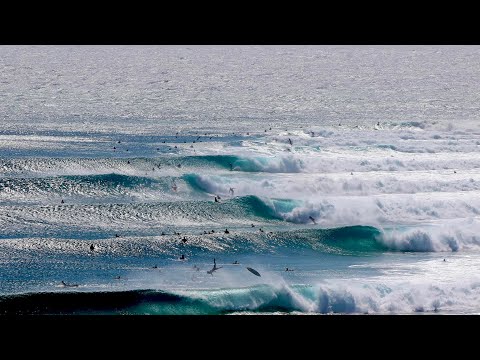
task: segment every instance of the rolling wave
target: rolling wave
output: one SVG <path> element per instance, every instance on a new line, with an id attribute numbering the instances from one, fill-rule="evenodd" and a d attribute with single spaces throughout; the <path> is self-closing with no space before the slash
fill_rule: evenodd
<path id="1" fill-rule="evenodd" d="M 369 226 L 352 226 L 322 229 L 308 228 L 293 230 L 277 230 L 261 232 L 255 230 L 231 229 L 229 234 L 225 234 L 221 228 L 216 227 L 216 232 L 200 233 L 191 232 L 175 235 L 171 229 L 164 235 L 159 234 L 160 228 L 149 228 L 142 231 L 124 231 L 121 238 L 115 238 L 111 233 L 99 231 L 96 240 L 96 253 L 129 256 L 139 254 L 157 256 L 176 256 L 180 250 L 187 255 L 193 257 L 208 251 L 225 254 L 264 253 L 284 253 L 291 254 L 308 250 L 327 254 L 352 255 L 363 253 L 379 253 L 388 251 L 417 252 L 453 252 L 468 249 L 480 249 L 480 238 L 476 232 L 480 227 L 478 222 L 472 229 L 453 230 L 449 227 L 431 226 L 414 226 L 401 228 L 395 227 L 381 229 Z M 0 242 L 0 247 L 11 254 L 15 251 L 33 251 L 45 253 L 85 254 L 86 245 L 79 235 L 66 238 L 66 231 L 57 233 L 58 238 L 28 237 L 24 233 L 22 238 L 6 237 Z M 184 244 L 181 240 L 184 236 L 187 240 Z"/>
<path id="2" fill-rule="evenodd" d="M 394 283 L 386 284 L 373 282 L 360 284 L 344 283 L 334 284 L 327 282 L 310 286 L 300 285 L 290 286 L 282 282 L 242 288 L 173 291 L 152 289 L 111 292 L 86 292 L 72 291 L 8 295 L 0 296 L 0 314 L 5 315 L 34 314 L 103 314 L 172 315 L 187 314 L 192 315 L 253 313 L 251 314 L 283 313 L 338 314 L 375 314 L 448 313 L 453 311 L 464 313 L 476 312 L 476 304 L 480 298 L 480 283 L 478 279 L 459 284 Z"/>

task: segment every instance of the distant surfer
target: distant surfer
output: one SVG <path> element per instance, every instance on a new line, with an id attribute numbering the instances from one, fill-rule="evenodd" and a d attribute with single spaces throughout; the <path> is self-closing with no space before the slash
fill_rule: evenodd
<path id="1" fill-rule="evenodd" d="M 233 195 L 234 197 L 234 188 L 230 187 L 229 191 L 232 197 Z"/>
<path id="2" fill-rule="evenodd" d="M 289 137 L 288 140 L 291 146 L 293 145 L 292 141 Z"/>
<path id="3" fill-rule="evenodd" d="M 151 268 L 156 269 L 159 267 L 156 265 L 155 265 Z"/>
<path id="4" fill-rule="evenodd" d="M 217 197 L 217 196 L 215 196 L 214 201 L 215 202 L 217 202 L 218 204 L 219 200 Z"/>
<path id="5" fill-rule="evenodd" d="M 115 236 L 116 238 L 121 237 L 117 234 L 115 234 Z"/>
<path id="6" fill-rule="evenodd" d="M 233 171 L 233 167 L 232 163 L 229 163 L 230 169 L 230 171 Z"/>
<path id="7" fill-rule="evenodd" d="M 238 265 L 240 263 L 236 260 L 231 264 L 236 265 Z"/>
<path id="8" fill-rule="evenodd" d="M 260 228 L 259 231 L 263 233 L 264 231 L 264 230 Z"/>
<path id="9" fill-rule="evenodd" d="M 186 237 L 184 236 L 182 240 L 183 243 L 186 243 L 187 241 Z"/>
<path id="10" fill-rule="evenodd" d="M 122 278 L 120 276 L 116 276 L 114 279 L 119 280 Z"/>
<path id="11" fill-rule="evenodd" d="M 256 226 L 253 224 L 251 224 L 252 229 L 254 227 Z"/>
<path id="12" fill-rule="evenodd" d="M 311 216 L 309 216 L 309 219 L 314 223 L 312 224 L 316 224 L 316 223 L 315 219 Z"/>
<path id="13" fill-rule="evenodd" d="M 222 268 L 222 266 L 218 267 L 216 266 L 216 262 L 214 257 L 214 265 L 212 269 L 208 271 L 207 272 L 207 273 L 213 276 L 213 272 L 221 268 Z"/>
<path id="14" fill-rule="evenodd" d="M 229 234 L 229 233 L 228 229 L 225 229 L 225 234 Z"/>
<path id="15" fill-rule="evenodd" d="M 176 192 L 177 190 L 177 186 L 174 180 L 172 183 L 172 190 Z"/>
<path id="16" fill-rule="evenodd" d="M 185 260 L 185 258 L 184 254 L 182 254 L 179 259 L 181 260 Z"/>
<path id="17" fill-rule="evenodd" d="M 286 272 L 293 271 L 295 270 L 293 269 L 289 269 L 287 266 L 285 269 Z"/>
<path id="18" fill-rule="evenodd" d="M 91 244 L 90 249 L 92 251 L 94 251 L 94 246 L 95 245 Z"/>
<path id="19" fill-rule="evenodd" d="M 62 198 L 61 203 L 64 204 L 64 200 Z"/>
<path id="20" fill-rule="evenodd" d="M 443 261 L 446 262 L 446 259 L 444 257 Z"/>
<path id="21" fill-rule="evenodd" d="M 68 284 L 66 283 L 62 280 L 61 282 L 64 287 L 78 287 L 78 284 Z"/>

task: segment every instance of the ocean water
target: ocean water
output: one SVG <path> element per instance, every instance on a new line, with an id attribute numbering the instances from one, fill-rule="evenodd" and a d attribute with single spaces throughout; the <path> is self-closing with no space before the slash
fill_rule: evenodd
<path id="1" fill-rule="evenodd" d="M 476 314 L 480 313 L 480 46 L 0 46 L 0 314 Z M 256 276 L 246 268 L 253 268 L 262 276 Z M 209 273 L 215 263 L 219 270 Z"/>

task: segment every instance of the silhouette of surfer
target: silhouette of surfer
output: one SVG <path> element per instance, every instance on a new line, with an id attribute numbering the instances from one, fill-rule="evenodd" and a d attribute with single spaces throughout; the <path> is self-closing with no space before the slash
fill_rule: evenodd
<path id="1" fill-rule="evenodd" d="M 232 163 L 229 163 L 230 169 L 230 171 L 233 171 L 233 167 Z"/>
<path id="2" fill-rule="evenodd" d="M 183 253 L 179 259 L 181 260 L 185 260 L 185 257 Z"/>
<path id="3" fill-rule="evenodd" d="M 225 229 L 225 234 L 229 234 L 229 233 L 228 229 Z"/>
<path id="4" fill-rule="evenodd" d="M 64 287 L 78 287 L 78 284 L 68 284 L 66 283 L 62 280 L 61 282 Z"/>
<path id="5" fill-rule="evenodd" d="M 215 196 L 214 201 L 215 202 L 217 202 L 218 204 L 219 200 L 217 197 L 217 196 Z"/>
<path id="6" fill-rule="evenodd" d="M 291 139 L 289 137 L 288 140 L 291 146 L 293 145 L 293 143 Z"/>
<path id="7" fill-rule="evenodd" d="M 185 243 L 187 242 L 187 241 L 186 237 L 184 236 L 182 240 L 184 244 Z"/>
<path id="8" fill-rule="evenodd" d="M 236 260 L 231 264 L 237 265 L 240 263 Z"/>
<path id="9" fill-rule="evenodd" d="M 316 224 L 316 223 L 315 219 L 311 216 L 309 216 L 309 219 L 314 223 L 312 224 Z"/>
<path id="10" fill-rule="evenodd" d="M 62 198 L 61 203 L 64 204 L 64 200 Z"/>
<path id="11" fill-rule="evenodd" d="M 94 251 L 94 246 L 95 245 L 91 244 L 90 249 L 92 251 Z"/>
<path id="12" fill-rule="evenodd" d="M 232 196 L 234 196 L 234 188 L 230 187 L 229 191 Z"/>
<path id="13" fill-rule="evenodd" d="M 207 273 L 213 276 L 213 272 L 221 268 L 222 268 L 222 266 L 218 267 L 216 266 L 216 262 L 214 257 L 214 265 L 212 269 L 208 271 L 207 272 Z"/>
<path id="14" fill-rule="evenodd" d="M 285 269 L 286 272 L 293 271 L 295 271 L 293 269 L 289 269 L 287 266 Z"/>

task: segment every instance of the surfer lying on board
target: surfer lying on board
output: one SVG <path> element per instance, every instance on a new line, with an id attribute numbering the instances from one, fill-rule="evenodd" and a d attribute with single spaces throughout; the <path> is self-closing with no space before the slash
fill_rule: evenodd
<path id="1" fill-rule="evenodd" d="M 62 280 L 61 282 L 64 287 L 78 287 L 78 284 L 68 284 L 66 283 Z"/>
<path id="2" fill-rule="evenodd" d="M 207 272 L 207 273 L 212 275 L 213 277 L 213 272 L 221 268 L 222 268 L 222 266 L 218 267 L 216 266 L 216 262 L 214 257 L 214 265 L 212 269 L 208 271 Z"/>

